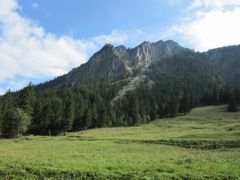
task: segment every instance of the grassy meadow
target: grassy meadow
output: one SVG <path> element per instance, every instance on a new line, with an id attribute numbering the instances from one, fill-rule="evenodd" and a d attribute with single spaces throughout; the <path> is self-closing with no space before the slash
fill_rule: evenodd
<path id="1" fill-rule="evenodd" d="M 227 106 L 216 106 L 204 107 L 193 109 L 191 113 L 185 116 L 180 116 L 176 118 L 160 119 L 147 124 L 135 127 L 105 128 L 69 133 L 65 136 L 52 137 L 42 136 L 27 136 L 16 139 L 0 139 L 0 179 L 240 179 L 240 112 L 232 113 L 226 111 Z"/>

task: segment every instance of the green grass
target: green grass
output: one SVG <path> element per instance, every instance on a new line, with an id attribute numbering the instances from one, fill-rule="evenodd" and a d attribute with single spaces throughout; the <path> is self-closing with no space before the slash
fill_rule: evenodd
<path id="1" fill-rule="evenodd" d="M 226 112 L 226 106 L 216 106 L 214 107 L 205 107 L 194 109 L 190 114 L 171 119 L 161 119 L 148 124 L 135 127 L 115 128 L 107 128 L 97 129 L 73 133 L 68 133 L 68 137 L 50 137 L 28 136 L 17 139 L 8 140 L 4 139 L 0 139 L 0 179 L 240 179 L 240 112 L 236 113 L 232 113 Z"/>

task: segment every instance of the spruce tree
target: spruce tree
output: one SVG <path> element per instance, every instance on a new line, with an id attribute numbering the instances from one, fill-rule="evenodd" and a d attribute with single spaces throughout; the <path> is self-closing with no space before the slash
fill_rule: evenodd
<path id="1" fill-rule="evenodd" d="M 83 126 L 85 130 L 89 129 L 91 127 L 92 123 L 92 117 L 91 110 L 89 109 L 87 110 L 86 111 L 84 115 L 83 122 Z"/>
<path id="2" fill-rule="evenodd" d="M 35 95 L 34 88 L 31 82 L 30 82 L 28 86 L 26 87 L 21 91 L 20 92 L 18 99 L 18 107 L 20 108 L 30 116 L 34 115 L 33 114 L 33 111 L 35 99 Z"/>
<path id="3" fill-rule="evenodd" d="M 9 110 L 6 115 L 5 117 L 5 121 L 3 125 L 3 134 L 5 137 L 14 138 L 18 137 L 23 134 L 27 131 L 30 124 L 31 120 L 30 116 L 21 109 L 19 108 L 14 108 L 10 110 Z"/>
<path id="4" fill-rule="evenodd" d="M 64 109 L 64 111 L 62 121 L 62 126 L 64 133 L 65 136 L 66 134 L 66 132 L 72 129 L 72 127 L 74 119 L 74 113 L 73 100 L 71 99 L 69 99 L 68 102 L 66 102 Z"/>
<path id="5" fill-rule="evenodd" d="M 139 114 L 139 104 L 138 97 L 134 94 L 135 95 L 131 95 L 129 103 L 129 117 L 131 117 L 131 120 L 130 125 L 138 125 L 140 120 L 139 117 L 140 117 Z"/>
<path id="6" fill-rule="evenodd" d="M 190 112 L 190 98 L 187 92 L 185 90 L 180 100 L 179 111 L 180 113 L 184 113 L 184 115 L 189 112 Z"/>
<path id="7" fill-rule="evenodd" d="M 233 91 L 230 95 L 228 105 L 228 111 L 231 112 L 237 112 L 238 110 L 238 106 L 235 93 Z"/>
<path id="8" fill-rule="evenodd" d="M 178 109 L 179 105 L 178 100 L 176 97 L 171 97 L 171 99 L 169 103 L 169 109 L 170 117 L 174 117 L 177 116 Z"/>

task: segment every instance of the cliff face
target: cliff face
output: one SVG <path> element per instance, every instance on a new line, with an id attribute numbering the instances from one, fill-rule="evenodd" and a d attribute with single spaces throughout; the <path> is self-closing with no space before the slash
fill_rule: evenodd
<path id="1" fill-rule="evenodd" d="M 84 64 L 79 67 L 72 70 L 67 76 L 67 80 L 80 81 L 84 81 L 93 79 L 110 78 L 122 78 L 132 74 L 137 68 L 147 68 L 149 64 L 156 62 L 174 55 L 182 51 L 184 48 L 180 46 L 176 43 L 170 40 L 168 41 L 159 41 L 155 43 L 144 42 L 138 46 L 132 49 L 128 49 L 123 46 L 115 47 L 109 44 L 107 44 L 98 52 L 93 55 L 86 64 Z"/>

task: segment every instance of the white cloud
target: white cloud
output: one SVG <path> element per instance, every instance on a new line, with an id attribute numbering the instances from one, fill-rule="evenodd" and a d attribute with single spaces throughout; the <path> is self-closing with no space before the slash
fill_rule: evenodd
<path id="1" fill-rule="evenodd" d="M 234 5 L 232 6 L 240 5 L 240 1 L 238 0 L 216 0 L 218 1 L 214 0 L 194 0 L 190 5 L 188 8 L 190 11 L 190 9 L 203 8 L 201 7 L 208 8 L 222 8 L 227 6 L 231 6 Z"/>
<path id="2" fill-rule="evenodd" d="M 117 31 L 113 31 L 110 35 L 102 35 L 92 38 L 91 37 L 91 41 L 92 41 L 98 44 L 102 44 L 103 42 L 106 43 L 113 43 L 117 42 L 119 43 L 123 43 L 128 39 L 128 35 L 126 33 L 122 33 Z"/>
<path id="3" fill-rule="evenodd" d="M 73 68 L 81 64 L 86 62 L 89 57 L 89 54 L 93 53 L 99 47 L 106 43 L 123 43 L 127 37 L 125 34 L 114 31 L 109 35 L 104 35 L 85 40 L 76 40 L 68 36 L 56 37 L 54 34 L 46 33 L 43 28 L 31 20 L 20 16 L 16 10 L 20 8 L 16 0 L 1 0 L 0 5 L 0 94 L 2 94 L 8 89 L 16 90 L 26 85 L 31 81 L 38 80 L 46 80 L 66 73 Z"/>
<path id="4" fill-rule="evenodd" d="M 239 34 L 240 30 L 240 24 L 238 23 L 240 18 L 240 0 L 217 0 L 219 1 L 211 0 L 194 0 L 187 9 L 185 18 L 182 18 L 182 22 L 176 25 L 172 26 L 168 32 L 167 32 L 170 36 L 181 37 L 184 42 L 199 51 L 204 51 L 209 49 L 218 47 L 231 45 L 240 44 L 240 38 Z"/>

